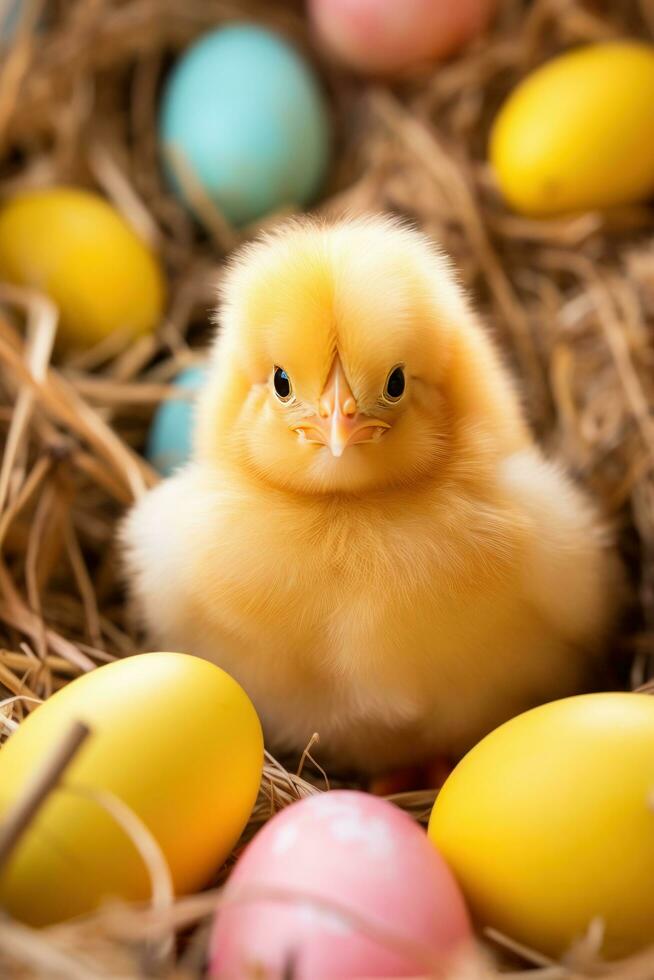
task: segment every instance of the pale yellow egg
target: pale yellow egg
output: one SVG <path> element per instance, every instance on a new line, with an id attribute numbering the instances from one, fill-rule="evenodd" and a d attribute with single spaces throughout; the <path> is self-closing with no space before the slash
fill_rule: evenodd
<path id="1" fill-rule="evenodd" d="M 481 741 L 457 766 L 438 796 L 430 819 L 429 834 L 454 871 L 479 925 L 492 927 L 540 952 L 558 956 L 584 935 L 594 918 L 602 920 L 605 930 L 604 954 L 610 958 L 627 955 L 652 942 L 654 932 L 654 698 L 643 694 L 609 693 L 573 697 L 539 707 L 510 720 Z"/>
<path id="2" fill-rule="evenodd" d="M 50 296 L 58 306 L 60 314 L 59 344 L 69 348 L 88 348 L 116 331 L 122 331 L 128 339 L 153 330 L 162 317 L 165 293 L 163 274 L 157 259 L 118 212 L 101 196 L 82 190 L 64 187 L 19 193 L 0 210 L 0 278 L 15 284 L 34 287 Z"/>
<path id="3" fill-rule="evenodd" d="M 503 195 L 513 208 L 528 215 L 543 216 L 636 203 L 654 194 L 654 46 L 633 41 L 617 41 L 584 46 L 553 59 L 528 76 L 510 95 L 495 120 L 490 139 L 490 160 Z"/>
<path id="4" fill-rule="evenodd" d="M 215 664 L 177 653 L 150 653 L 111 663 L 70 683 L 33 712 L 0 750 L 0 820 L 10 804 L 18 798 L 46 754 L 77 719 L 86 722 L 93 732 L 66 774 L 65 784 L 50 796 L 0 876 L 0 905 L 18 918 L 38 926 L 90 912 L 106 899 L 147 900 L 151 889 L 145 864 L 130 836 L 88 791 L 101 790 L 125 804 L 144 824 L 158 844 L 169 867 L 176 894 L 189 893 L 206 884 L 233 848 L 249 817 L 257 795 L 263 762 L 262 730 L 252 704 L 238 684 Z"/>

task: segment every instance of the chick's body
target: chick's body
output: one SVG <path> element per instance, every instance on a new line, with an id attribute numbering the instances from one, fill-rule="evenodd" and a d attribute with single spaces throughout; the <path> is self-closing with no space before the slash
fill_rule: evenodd
<path id="1" fill-rule="evenodd" d="M 529 705 L 580 689 L 613 620 L 618 573 L 589 503 L 557 468 L 543 459 L 524 423 L 514 390 L 489 340 L 465 302 L 446 262 L 416 233 L 380 219 L 323 226 L 298 222 L 246 250 L 228 275 L 211 376 L 199 408 L 194 461 L 140 500 L 124 526 L 128 571 L 148 628 L 158 644 L 212 659 L 238 679 L 255 701 L 272 748 L 301 750 L 318 731 L 324 758 L 340 766 L 375 771 L 464 750 L 490 728 Z"/>

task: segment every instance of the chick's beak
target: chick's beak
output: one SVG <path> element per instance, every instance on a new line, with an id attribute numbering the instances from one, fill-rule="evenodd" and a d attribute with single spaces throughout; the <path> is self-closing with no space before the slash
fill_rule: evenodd
<path id="1" fill-rule="evenodd" d="M 358 411 L 356 401 L 345 375 L 339 355 L 336 354 L 324 389 L 319 399 L 318 414 L 310 417 L 295 425 L 294 429 L 304 441 L 326 445 L 334 457 L 340 457 L 347 446 L 376 441 L 390 427 L 387 423 Z"/>

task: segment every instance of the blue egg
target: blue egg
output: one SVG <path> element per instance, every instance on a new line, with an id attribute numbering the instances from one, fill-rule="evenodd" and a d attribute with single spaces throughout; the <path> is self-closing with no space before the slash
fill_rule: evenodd
<path id="1" fill-rule="evenodd" d="M 149 434 L 146 450 L 146 456 L 154 467 L 164 476 L 168 476 L 186 463 L 191 456 L 193 427 L 196 397 L 172 398 L 162 403 L 156 413 Z M 187 389 L 196 396 L 206 377 L 206 366 L 193 366 L 181 372 L 173 381 L 176 386 Z"/>
<path id="2" fill-rule="evenodd" d="M 0 2 L 0 46 L 8 45 L 15 39 L 21 19 L 24 0 L 7 0 L 4 3 Z M 45 25 L 45 17 L 46 11 L 42 10 L 36 23 L 36 30 L 39 31 L 43 29 Z"/>
<path id="3" fill-rule="evenodd" d="M 243 225 L 285 205 L 297 206 L 309 203 L 319 192 L 327 170 L 330 137 L 327 112 L 316 78 L 303 58 L 280 35 L 258 26 L 239 23 L 222 27 L 202 36 L 183 56 L 170 74 L 163 96 L 160 115 L 160 135 L 168 177 L 175 192 L 183 199 L 183 194 L 172 173 L 169 151 L 180 153 L 201 186 L 233 225 Z"/>
<path id="4" fill-rule="evenodd" d="M 12 40 L 17 30 L 21 13 L 22 0 L 12 0 L 6 5 L 3 12 L 0 16 L 0 43 L 5 43 Z"/>

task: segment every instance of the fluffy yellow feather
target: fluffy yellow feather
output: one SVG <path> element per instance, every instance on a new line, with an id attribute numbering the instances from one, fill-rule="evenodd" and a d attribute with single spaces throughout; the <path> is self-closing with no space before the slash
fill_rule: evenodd
<path id="1" fill-rule="evenodd" d="M 464 750 L 489 729 L 530 705 L 580 689 L 601 651 L 615 616 L 620 579 L 615 557 L 593 507 L 558 467 L 544 459 L 525 423 L 513 383 L 453 275 L 449 262 L 425 237 L 389 219 L 369 218 L 324 225 L 308 220 L 295 221 L 242 250 L 226 276 L 209 380 L 199 405 L 193 462 L 143 497 L 122 529 L 129 577 L 152 639 L 160 647 L 188 652 L 215 661 L 242 683 L 260 712 L 270 745 L 277 750 L 302 750 L 314 731 L 320 734 L 322 759 L 372 773 Z"/>

